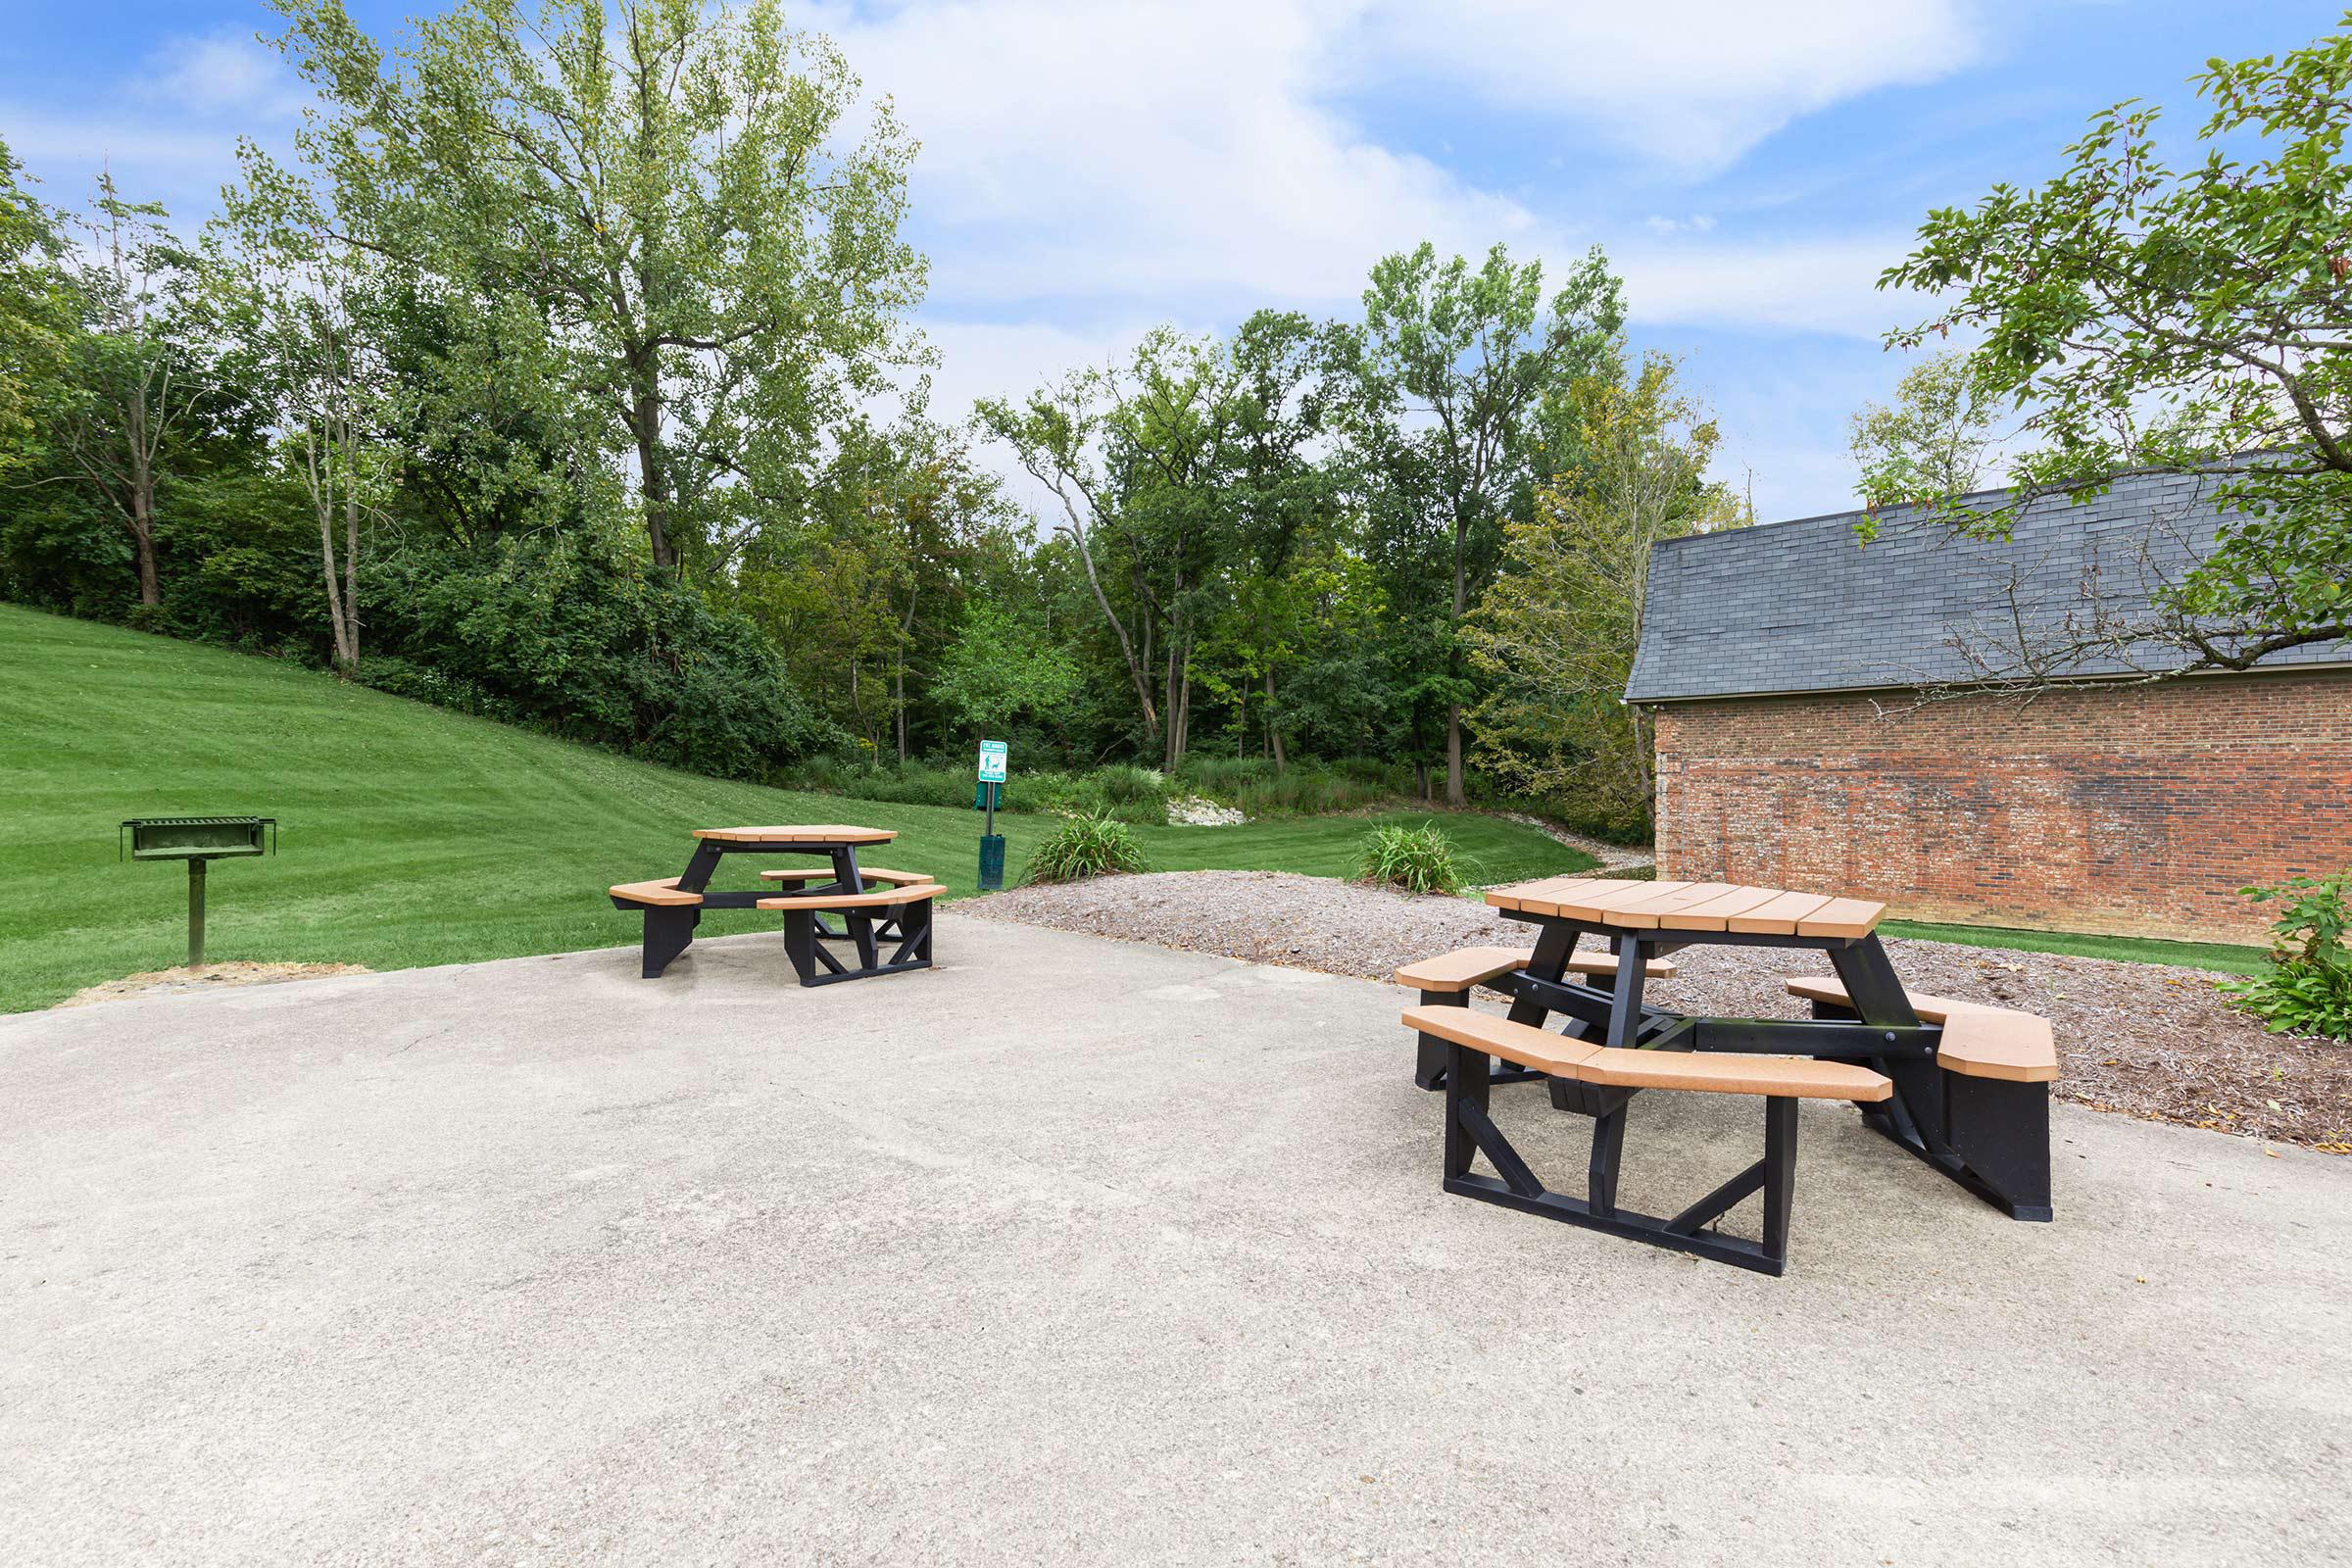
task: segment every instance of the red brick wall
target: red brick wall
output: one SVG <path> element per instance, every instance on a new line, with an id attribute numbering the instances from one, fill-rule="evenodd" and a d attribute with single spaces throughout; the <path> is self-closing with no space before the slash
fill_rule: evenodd
<path id="1" fill-rule="evenodd" d="M 2028 704 L 1979 696 L 1879 717 L 1869 697 L 1768 698 L 1666 705 L 1657 710 L 1660 875 L 1855 894 L 1886 900 L 1901 917 L 2116 934 L 2246 942 L 2262 940 L 2267 921 L 2234 892 L 2243 885 L 2352 867 L 2352 670 L 2213 678 L 2046 694 Z"/>

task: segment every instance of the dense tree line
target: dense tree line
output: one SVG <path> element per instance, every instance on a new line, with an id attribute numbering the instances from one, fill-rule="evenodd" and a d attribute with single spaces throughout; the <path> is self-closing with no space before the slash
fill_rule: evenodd
<path id="1" fill-rule="evenodd" d="M 1627 364 L 1619 284 L 1596 250 L 1554 283 L 1533 260 L 1442 258 L 1430 245 L 1374 264 L 1357 319 L 1260 312 L 1222 337 L 1157 329 L 1116 362 L 985 402 L 962 427 L 927 414 L 928 350 L 911 325 L 926 269 L 903 235 L 911 146 L 886 102 L 857 124 L 858 78 L 825 40 L 789 31 L 767 0 L 725 12 L 679 0 L 615 5 L 468 0 L 385 50 L 329 0 L 280 0 L 283 54 L 318 96 L 285 162 L 249 143 L 217 218 L 196 234 L 98 175 L 88 203 L 49 206 L 0 152 L 0 591 L 17 600 L 318 662 L 354 679 L 724 775 L 774 776 L 815 753 L 906 760 L 1002 733 L 1039 762 L 1372 757 L 1413 765 L 1428 796 L 1462 802 L 1472 768 L 1562 793 L 1588 769 L 1622 820 L 1646 814 L 1640 739 L 1602 697 L 1621 672 L 1640 594 L 1624 552 L 1665 533 L 1740 520 L 1703 472 L 1714 435 L 1660 363 Z M 1550 690 L 1562 608 L 1593 661 Z M 1562 553 L 1620 574 L 1608 584 L 1559 579 Z M 1614 500 L 1639 493 L 1640 523 L 1620 526 Z"/>

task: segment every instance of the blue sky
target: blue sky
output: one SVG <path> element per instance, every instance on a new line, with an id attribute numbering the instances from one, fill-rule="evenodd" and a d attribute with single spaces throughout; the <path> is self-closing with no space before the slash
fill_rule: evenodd
<path id="1" fill-rule="evenodd" d="M 1475 255 L 1499 238 L 1520 254 L 1566 259 L 1598 242 L 1626 276 L 1637 346 L 1678 353 L 1725 429 L 1719 475 L 1749 486 L 1766 519 L 1849 506 L 1845 417 L 1864 400 L 1885 398 L 1904 367 L 1878 339 L 1919 307 L 1872 289 L 1931 207 L 1976 201 L 1994 181 L 2042 178 L 2093 110 L 2134 95 L 2167 104 L 2183 133 L 2196 118 L 2184 80 L 2209 57 L 2275 53 L 2333 28 L 2340 5 L 2238 0 L 1483 0 L 1451 6 L 1358 0 L 1195 0 L 1181 5 L 827 1 L 791 14 L 833 37 L 925 144 L 915 173 L 915 235 L 934 269 L 923 323 L 943 354 L 934 412 L 955 416 L 978 394 L 1012 391 L 1117 351 L 1154 322 L 1223 329 L 1262 304 L 1346 315 L 1376 256 L 1425 239 Z M 102 158 L 130 194 L 161 196 L 184 220 L 209 212 L 240 130 L 281 143 L 301 105 L 299 87 L 253 38 L 275 20 L 258 0 L 20 0 L 0 40 L 0 130 L 58 202 L 80 196 Z M 353 0 L 354 16 L 386 38 L 416 7 Z"/>

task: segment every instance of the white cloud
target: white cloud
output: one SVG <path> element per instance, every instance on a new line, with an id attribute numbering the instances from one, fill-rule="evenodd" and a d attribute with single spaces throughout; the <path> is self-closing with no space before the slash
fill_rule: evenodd
<path id="1" fill-rule="evenodd" d="M 1636 319 L 1875 335 L 1904 311 L 1870 288 L 1897 248 L 1876 238 L 1774 241 L 1721 232 L 1712 214 L 1660 215 L 1627 237 L 1575 226 L 1531 207 L 1536 195 L 1493 189 L 1369 133 L 1343 107 L 1376 92 L 1444 92 L 1502 122 L 1529 118 L 1598 132 L 1678 170 L 1730 159 L 1790 118 L 1859 92 L 1958 68 L 1976 47 L 1953 0 L 1890 7 L 1841 0 L 1752 6 L 1694 0 L 1651 7 L 1490 1 L 1439 9 L 1379 0 L 1208 0 L 1106 6 L 1041 0 L 915 0 L 874 11 L 838 0 L 800 17 L 833 37 L 924 143 L 915 165 L 915 209 L 933 257 L 933 324 L 958 318 L 1225 317 L 1261 304 L 1347 311 L 1378 255 L 1424 240 L 1474 255 L 1498 239 L 1565 265 L 1600 238 L 1627 275 Z"/>
<path id="2" fill-rule="evenodd" d="M 1611 250 L 1611 262 L 1625 277 L 1629 311 L 1635 320 L 1648 324 L 1780 329 L 1877 339 L 1888 328 L 1909 323 L 1926 314 L 1917 296 L 1904 292 L 1880 292 L 1875 286 L 1882 271 L 1908 254 L 1916 239 L 1906 231 L 1807 240 L 1637 246 Z"/>
<path id="3" fill-rule="evenodd" d="M 1354 293 L 1372 257 L 1427 236 L 1467 245 L 1531 234 L 1537 221 L 1516 200 L 1468 186 L 1432 162 L 1378 145 L 1323 105 L 1316 6 L 1214 0 L 1204 4 L 1063 7 L 1039 0 L 985 6 L 966 2 L 903 8 L 878 20 L 827 15 L 819 23 L 864 70 L 870 88 L 891 93 L 924 148 L 915 169 L 917 213 L 957 241 L 935 257 L 934 289 L 945 300 L 1152 298 L 1171 302 L 1228 291 L 1267 303 L 1326 302 Z"/>
<path id="4" fill-rule="evenodd" d="M 162 45 L 150 58 L 145 96 L 158 103 L 209 119 L 264 117 L 272 121 L 296 115 L 311 95 L 277 55 L 249 34 L 220 33 L 203 38 L 176 38 Z"/>
<path id="5" fill-rule="evenodd" d="M 1794 118 L 1881 87 L 1931 81 L 1974 61 L 1981 47 L 1959 0 L 1676 0 L 1663 4 L 1627 4 L 1620 0 L 1449 0 L 1444 6 L 1394 0 L 1368 6 L 1350 40 L 1355 69 L 1376 81 L 1418 73 L 1455 82 L 1489 106 L 1576 123 L 1638 155 L 1693 172 L 1720 168 Z"/>

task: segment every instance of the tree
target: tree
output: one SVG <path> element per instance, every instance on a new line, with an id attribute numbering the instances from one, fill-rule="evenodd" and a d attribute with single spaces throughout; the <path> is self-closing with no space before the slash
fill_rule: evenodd
<path id="1" fill-rule="evenodd" d="M 1234 414 L 1228 395 L 1232 374 L 1221 344 L 1162 327 L 1152 330 L 1125 361 L 1078 371 L 1034 392 L 1020 404 L 985 398 L 976 405 L 976 428 L 1010 447 L 1025 469 L 1054 494 L 1063 514 L 1056 529 L 1071 545 L 1083 567 L 1091 595 L 1115 642 L 1135 699 L 1143 741 L 1170 767 L 1183 757 L 1193 641 L 1202 620 L 1203 546 L 1222 513 L 1217 491 Z M 1127 568 L 1115 604 L 1104 566 L 1105 555 Z M 1155 646 L 1165 662 L 1155 703 L 1152 677 Z"/>
<path id="2" fill-rule="evenodd" d="M 1966 355 L 1947 351 L 1928 357 L 1902 375 L 1892 405 L 1866 404 L 1849 421 L 1849 451 L 1860 472 L 1860 488 L 1867 502 L 1883 505 L 1888 497 L 1932 504 L 1980 489 L 1984 478 L 1986 458 L 1995 442 L 1991 411 L 1979 399 L 1975 373 Z"/>
<path id="3" fill-rule="evenodd" d="M 2169 167 L 2156 145 L 2160 110 L 2127 101 L 2093 118 L 2063 172 L 2035 189 L 1999 185 L 1973 210 L 1936 209 L 1921 228 L 1919 249 L 1884 274 L 1882 284 L 1956 295 L 1934 318 L 1888 336 L 1906 348 L 1956 331 L 1983 334 L 1970 360 L 1975 398 L 2023 410 L 2020 433 L 2036 444 L 2013 465 L 2017 493 L 2002 505 L 1949 514 L 1962 532 L 1999 539 L 2043 495 L 2094 496 L 2120 473 L 2195 474 L 2228 514 L 2208 554 L 2159 586 L 2153 612 L 2069 626 L 2065 649 L 2025 651 L 2020 680 L 2046 685 L 2085 659 L 2116 658 L 2153 680 L 2197 670 L 2244 669 L 2276 651 L 2352 638 L 2352 162 L 2343 145 L 2352 117 L 2352 14 L 2337 33 L 2280 57 L 2213 63 L 2192 83 L 2213 109 L 2197 134 L 2204 155 L 2184 170 Z"/>
<path id="4" fill-rule="evenodd" d="M 1019 719 L 1032 719 L 1050 728 L 1058 727 L 1079 691 L 1081 674 L 1066 649 L 1056 645 L 1039 618 L 995 601 L 975 599 L 967 606 L 962 623 L 944 654 L 933 689 L 939 702 L 967 738 L 976 739 L 1004 732 Z"/>
<path id="5" fill-rule="evenodd" d="M 55 215 L 27 189 L 23 169 L 4 141 L 0 141 L 0 474 L 30 458 L 34 433 L 32 411 L 40 384 L 56 375 L 63 342 L 72 329 L 72 312 L 61 263 L 65 246 Z"/>
<path id="6" fill-rule="evenodd" d="M 139 606 L 150 612 L 162 605 L 156 544 L 159 485 L 199 422 L 207 399 L 204 273 L 201 259 L 171 234 L 163 206 L 123 199 L 109 172 L 101 172 L 88 216 L 74 220 L 84 236 L 74 252 L 68 280 L 78 328 L 64 339 L 50 402 L 39 415 L 54 447 L 120 518 L 132 540 Z"/>
<path id="7" fill-rule="evenodd" d="M 1652 740 L 1641 711 L 1621 701 L 1640 638 L 1651 551 L 1659 541 L 1751 521 L 1741 501 L 1705 475 L 1720 435 L 1714 421 L 1675 384 L 1675 362 L 1653 353 L 1634 371 L 1582 377 L 1564 398 L 1567 426 L 1576 434 L 1582 465 L 1541 491 L 1532 516 L 1508 526 L 1505 566 L 1484 595 L 1463 633 L 1473 663 L 1494 685 L 1472 715 L 1480 737 L 1480 760 L 1531 796 L 1579 801 L 1603 822 L 1646 829 L 1654 818 Z"/>
<path id="8" fill-rule="evenodd" d="M 316 521 L 336 667 L 347 675 L 357 670 L 361 657 L 360 562 L 363 517 L 377 514 L 397 454 L 388 449 L 390 387 L 380 341 L 380 265 L 370 253 L 343 237 L 317 191 L 246 141 L 240 149 L 244 182 L 226 192 L 213 265 L 236 332 L 249 348 L 289 462 L 302 483 Z"/>
<path id="9" fill-rule="evenodd" d="M 1543 399 L 1599 364 L 1623 319 L 1620 286 L 1596 247 L 1545 303 L 1541 261 L 1516 266 L 1498 243 L 1476 271 L 1460 257 L 1440 265 L 1433 245 L 1376 263 L 1364 298 L 1365 321 L 1336 337 L 1352 385 L 1354 438 L 1368 468 L 1387 479 L 1392 507 L 1414 491 L 1425 497 L 1449 542 L 1450 590 L 1444 642 L 1447 803 L 1463 805 L 1461 654 L 1452 636 L 1498 557 L 1504 517 L 1529 497 L 1545 467 L 1536 433 Z"/>
<path id="10" fill-rule="evenodd" d="M 470 0 L 419 23 L 395 71 L 334 0 L 273 0 L 291 24 L 281 47 L 339 113 L 305 132 L 304 150 L 335 178 L 338 208 L 364 242 L 489 297 L 524 301 L 551 324 L 563 396 L 589 402 L 632 453 L 648 547 L 658 567 L 677 567 L 690 552 L 722 566 L 742 508 L 797 493 L 828 427 L 922 355 L 905 319 L 923 294 L 925 265 L 900 234 L 912 146 L 884 99 L 860 142 L 843 146 L 838 135 L 859 88 L 844 58 L 822 37 L 787 31 L 775 0 L 709 10 L 695 0 Z"/>

